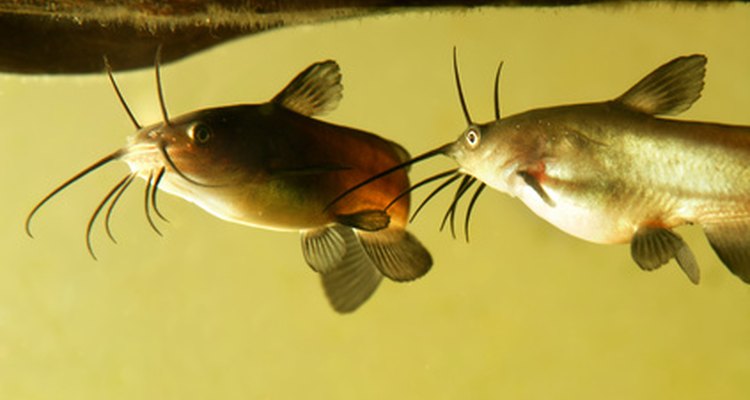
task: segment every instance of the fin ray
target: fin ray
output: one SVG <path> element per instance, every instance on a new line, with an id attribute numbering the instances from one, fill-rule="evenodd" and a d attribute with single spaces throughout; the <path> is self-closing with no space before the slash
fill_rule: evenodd
<path id="1" fill-rule="evenodd" d="M 698 266 L 694 256 L 689 247 L 679 235 L 668 229 L 660 227 L 642 227 L 636 233 L 631 242 L 631 256 L 641 269 L 648 271 L 656 270 L 673 258 L 675 258 L 678 264 L 691 282 L 698 285 L 700 278 L 700 274 Z"/>
<path id="2" fill-rule="evenodd" d="M 718 224 L 705 224 L 703 228 L 711 246 L 728 269 L 746 283 L 750 284 L 750 220 L 745 219 Z"/>
<path id="3" fill-rule="evenodd" d="M 382 279 L 382 275 L 372 261 L 368 257 L 352 228 L 345 227 L 340 225 L 333 225 L 328 227 L 328 232 L 336 232 L 337 237 L 341 239 L 344 250 L 339 262 L 321 271 L 321 283 L 330 305 L 339 313 L 349 313 L 354 311 L 370 298 L 378 287 Z"/>
<path id="4" fill-rule="evenodd" d="M 303 115 L 308 116 L 320 115 L 335 110 L 342 97 L 343 87 L 341 83 L 342 78 L 338 64 L 333 59 L 312 64 L 299 74 L 271 100 L 271 103 L 277 104 Z"/>
<path id="5" fill-rule="evenodd" d="M 356 232 L 367 254 L 382 274 L 394 281 L 409 281 L 419 278 L 428 272 L 432 265 L 432 259 L 430 254 L 414 236 L 402 228 L 391 227 L 377 232 Z"/>
<path id="6" fill-rule="evenodd" d="M 326 227 L 304 231 L 301 236 L 301 240 L 303 255 L 308 265 L 316 272 L 324 273 L 333 269 L 341 263 L 347 251 L 347 244 L 343 230 L 351 230 L 339 225 L 333 225 Z"/>
<path id="7" fill-rule="evenodd" d="M 693 103 L 699 99 L 704 86 L 705 68 L 707 60 L 704 55 L 696 54 L 688 56 L 678 57 L 661 66 L 642 79 L 626 92 L 615 100 L 628 107 L 652 115 L 676 115 L 689 109 Z"/>

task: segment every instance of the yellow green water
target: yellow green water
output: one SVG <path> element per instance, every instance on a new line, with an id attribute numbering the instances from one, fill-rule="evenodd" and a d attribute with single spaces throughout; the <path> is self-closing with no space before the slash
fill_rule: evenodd
<path id="1" fill-rule="evenodd" d="M 750 290 L 721 265 L 698 228 L 681 229 L 703 269 L 702 284 L 694 288 L 673 263 L 654 273 L 641 272 L 630 259 L 628 247 L 590 244 L 565 235 L 532 214 L 520 202 L 495 192 L 484 195 L 477 206 L 470 245 L 436 229 L 449 199 L 447 193 L 433 202 L 411 229 L 432 251 L 436 265 L 426 277 L 409 285 L 385 282 L 369 302 L 353 315 L 339 316 L 327 306 L 317 279 L 301 258 L 298 234 L 265 231 L 226 223 L 179 199 L 161 196 L 161 208 L 173 222 L 161 225 L 166 237 L 160 239 L 149 229 L 142 211 L 142 191 L 133 189 L 116 210 L 112 225 L 121 244 L 112 245 L 98 226 L 93 238 L 100 260 L 95 263 L 85 251 L 83 234 L 87 218 L 101 197 L 127 169 L 115 165 L 72 188 L 37 215 L 34 241 L 24 235 L 22 224 L 27 212 L 48 190 L 84 166 L 121 145 L 133 130 L 104 76 L 29 78 L 0 75 L 0 185 L 2 192 L 0 251 L 0 399 L 589 399 L 744 399 L 750 397 Z M 506 61 L 501 94 L 505 114 L 534 107 L 613 98 L 660 64 L 680 55 L 703 52 L 710 59 L 703 98 L 681 117 L 750 125 L 750 5 L 721 7 L 628 6 L 624 8 L 510 9 L 417 13 L 281 30 L 234 42 L 162 69 L 167 100 L 172 115 L 207 106 L 267 100 L 298 72 L 314 61 L 333 57 L 344 73 L 344 101 L 326 120 L 369 130 L 400 142 L 414 154 L 456 138 L 464 126 L 452 79 L 451 47 L 457 45 L 467 99 L 475 120 L 492 118 L 492 77 L 498 61 Z M 122 90 L 140 120 L 146 124 L 160 119 L 151 71 L 118 74 Z M 415 178 L 451 165 L 446 159 L 414 168 Z"/>

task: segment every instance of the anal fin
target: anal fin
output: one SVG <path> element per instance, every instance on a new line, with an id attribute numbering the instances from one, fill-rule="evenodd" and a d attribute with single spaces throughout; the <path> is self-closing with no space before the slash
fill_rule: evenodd
<path id="1" fill-rule="evenodd" d="M 669 229 L 661 227 L 647 227 L 640 227 L 635 234 L 631 242 L 631 255 L 635 262 L 644 270 L 649 271 L 657 269 L 668 262 L 670 259 L 675 258 L 679 265 L 693 284 L 698 284 L 700 279 L 700 272 L 696 261 L 692 252 L 688 246 L 680 236 Z"/>
<path id="2" fill-rule="evenodd" d="M 419 278 L 428 272 L 432 265 L 432 259 L 430 254 L 416 238 L 404 229 L 392 227 L 375 232 L 356 232 L 368 256 L 375 264 L 381 273 L 390 279 L 396 281 L 409 281 Z"/>
<path id="3" fill-rule="evenodd" d="M 369 258 L 352 228 L 336 224 L 325 227 L 304 232 L 302 236 L 302 246 L 305 259 L 312 269 L 320 273 L 322 285 L 328 300 L 334 310 L 340 313 L 349 313 L 354 311 L 372 296 L 382 280 L 382 275 L 374 263 Z"/>
<path id="4" fill-rule="evenodd" d="M 741 279 L 746 283 L 750 284 L 750 219 L 744 219 L 718 224 L 707 224 L 703 226 L 706 235 L 710 244 L 721 260 L 730 271 Z"/>

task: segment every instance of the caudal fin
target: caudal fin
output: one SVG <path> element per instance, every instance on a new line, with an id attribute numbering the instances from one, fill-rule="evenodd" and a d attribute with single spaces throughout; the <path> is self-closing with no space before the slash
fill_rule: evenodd
<path id="1" fill-rule="evenodd" d="M 711 246 L 728 269 L 746 283 L 750 284 L 750 220 L 745 219 L 717 224 L 705 224 L 703 228 Z"/>
<path id="2" fill-rule="evenodd" d="M 428 272 L 432 265 L 432 259 L 430 254 L 422 244 L 411 234 L 402 228 L 393 226 L 376 232 L 356 231 L 365 251 L 381 273 L 390 279 L 396 281 L 409 281 L 419 278 Z"/>

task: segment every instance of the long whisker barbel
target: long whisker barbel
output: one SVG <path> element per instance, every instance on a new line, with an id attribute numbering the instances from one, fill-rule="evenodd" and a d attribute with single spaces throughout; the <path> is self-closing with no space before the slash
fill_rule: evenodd
<path id="1" fill-rule="evenodd" d="M 431 150 L 395 166 L 385 170 L 359 183 L 343 192 L 330 201 L 323 211 L 326 211 L 335 204 L 353 192 L 377 180 L 397 171 L 419 162 L 436 156 L 442 154 L 451 147 L 454 143 L 449 143 L 438 148 Z"/>
<path id="2" fill-rule="evenodd" d="M 208 184 L 197 181 L 191 178 L 181 171 L 176 165 L 167 151 L 165 143 L 158 146 L 159 150 L 169 167 L 178 175 L 182 178 L 191 183 L 199 186 L 208 187 L 219 187 L 225 185 L 217 184 Z"/>
<path id="3" fill-rule="evenodd" d="M 120 103 L 126 112 L 129 118 L 137 130 L 141 129 L 142 125 L 138 122 L 128 105 L 126 101 L 117 84 L 113 74 L 112 68 L 106 55 L 103 58 L 105 66 L 106 71 L 110 82 L 118 98 Z"/>
<path id="4" fill-rule="evenodd" d="M 455 213 L 457 205 L 460 199 L 470 188 L 477 180 L 477 179 L 469 175 L 465 175 L 455 193 L 453 199 L 442 220 L 440 228 L 441 232 L 444 228 L 445 224 L 448 219 L 450 219 L 450 224 L 451 234 L 454 239 L 456 238 L 455 231 Z"/>
<path id="5" fill-rule="evenodd" d="M 464 225 L 465 239 L 468 244 L 469 241 L 469 230 L 470 218 L 474 207 L 477 200 L 483 191 L 487 186 L 484 182 L 481 182 L 480 185 L 474 193 L 471 198 L 469 204 L 467 208 Z"/>
<path id="6" fill-rule="evenodd" d="M 111 230 L 110 225 L 110 218 L 115 206 L 118 202 L 123 194 L 134 180 L 137 175 L 136 173 L 130 173 L 125 182 L 120 188 L 112 200 L 105 215 L 104 226 L 105 224 L 105 230 L 107 234 L 113 243 L 118 243 L 117 242 Z"/>
<path id="7" fill-rule="evenodd" d="M 165 126 L 170 126 L 171 124 L 169 120 L 168 113 L 166 108 L 166 104 L 164 96 L 163 88 L 160 71 L 161 57 L 162 50 L 162 46 L 163 45 L 159 44 L 156 49 L 154 64 L 155 66 L 155 78 L 157 85 L 157 90 L 160 107 L 163 119 Z"/>
<path id="8" fill-rule="evenodd" d="M 469 126 L 474 124 L 470 116 L 466 103 L 462 88 L 458 66 L 457 57 L 457 50 L 455 46 L 453 48 L 453 61 L 454 77 L 459 97 L 460 104 L 466 121 Z"/>
<path id="9" fill-rule="evenodd" d="M 445 181 L 431 192 L 420 204 L 410 218 L 408 223 L 412 223 L 416 218 L 419 213 L 423 208 L 434 196 L 454 182 L 459 178 L 464 175 L 461 173 L 457 172 Z"/>
<path id="10" fill-rule="evenodd" d="M 86 230 L 85 237 L 87 249 L 94 260 L 98 260 L 93 250 L 91 239 L 91 234 L 92 228 L 98 216 L 104 207 L 120 190 L 131 178 L 131 174 L 129 174 L 122 179 L 109 191 L 98 205 L 92 214 L 87 225 Z"/>
<path id="11" fill-rule="evenodd" d="M 457 187 L 452 200 L 445 212 L 440 225 L 439 230 L 442 232 L 445 227 L 447 221 L 452 215 L 455 210 L 459 196 L 460 198 L 466 189 L 472 182 L 472 176 L 465 174 Z"/>
<path id="12" fill-rule="evenodd" d="M 156 225 L 151 215 L 150 208 L 151 192 L 153 185 L 154 176 L 153 171 L 151 171 L 146 182 L 144 193 L 144 209 L 147 220 L 152 229 L 160 236 L 164 236 L 163 235 Z"/>
<path id="13" fill-rule="evenodd" d="M 392 200 L 386 206 L 383 210 L 387 210 L 400 200 L 402 198 L 418 188 L 432 182 L 440 179 L 447 176 L 454 174 L 458 171 L 458 167 L 429 177 L 413 185 L 407 189 L 403 191 Z"/>
<path id="14" fill-rule="evenodd" d="M 25 230 L 28 236 L 33 237 L 31 230 L 31 221 L 40 208 L 48 202 L 52 198 L 86 175 L 111 162 L 117 160 L 125 154 L 124 149 L 120 149 L 106 156 L 78 173 L 60 185 L 44 197 L 40 202 L 36 204 L 27 217 L 25 223 Z"/>
<path id="15" fill-rule="evenodd" d="M 166 168 L 162 167 L 157 174 L 152 188 L 151 197 L 151 202 L 152 208 L 155 212 L 157 216 L 165 222 L 170 222 L 161 212 L 157 205 L 157 198 L 158 186 L 162 180 L 166 172 Z"/>

